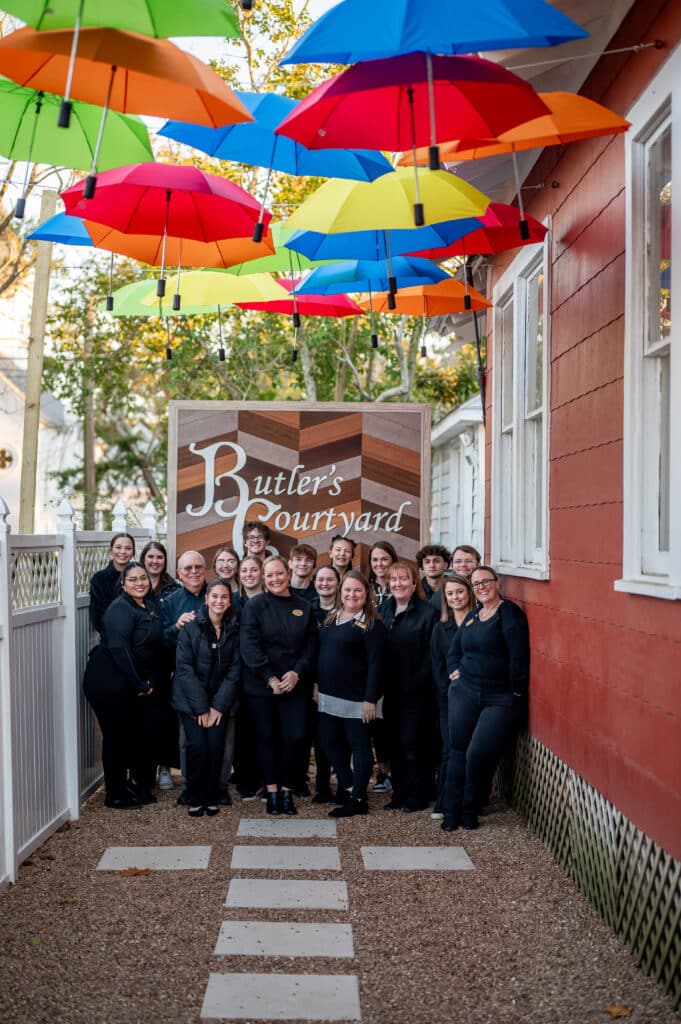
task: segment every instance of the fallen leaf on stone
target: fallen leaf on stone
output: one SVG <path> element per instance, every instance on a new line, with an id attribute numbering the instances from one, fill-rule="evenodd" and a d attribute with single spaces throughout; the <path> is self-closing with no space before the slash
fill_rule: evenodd
<path id="1" fill-rule="evenodd" d="M 119 871 L 119 875 L 124 877 L 143 876 L 147 876 L 151 873 L 149 868 L 142 868 L 130 867 L 130 868 Z"/>
<path id="2" fill-rule="evenodd" d="M 77 902 L 76 898 L 70 897 L 64 897 L 60 899 L 61 905 L 69 905 L 74 904 Z"/>
<path id="3" fill-rule="evenodd" d="M 41 944 L 42 940 L 39 938 L 28 938 L 28 943 L 33 946 L 37 946 Z"/>
<path id="4" fill-rule="evenodd" d="M 603 1012 L 608 1014 L 613 1019 L 624 1018 L 630 1016 L 633 1008 L 627 1005 L 611 1005 L 603 1007 Z"/>

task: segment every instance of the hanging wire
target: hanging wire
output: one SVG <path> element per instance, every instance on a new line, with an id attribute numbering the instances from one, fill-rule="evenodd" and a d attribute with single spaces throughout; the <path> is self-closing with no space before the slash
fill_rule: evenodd
<path id="1" fill-rule="evenodd" d="M 106 298 L 106 305 L 105 307 L 107 312 L 112 312 L 114 308 L 113 283 L 114 257 L 114 253 L 112 250 L 110 257 L 109 280 L 109 292 Z"/>
<path id="2" fill-rule="evenodd" d="M 172 352 L 171 343 L 172 338 L 171 337 L 169 319 L 167 316 L 164 318 L 165 322 L 167 336 L 166 355 L 166 360 L 168 361 L 172 360 L 173 356 Z M 159 302 L 159 310 L 162 311 L 162 304 L 163 303 Z"/>
<path id="3" fill-rule="evenodd" d="M 171 198 L 171 191 L 169 188 L 166 192 L 166 203 L 164 229 L 162 242 L 161 263 L 160 276 L 157 282 L 157 297 L 162 298 L 165 294 L 166 283 L 165 276 L 165 269 L 166 249 L 169 218 L 169 213 Z"/>
<path id="4" fill-rule="evenodd" d="M 173 311 L 180 311 L 181 307 L 181 298 L 180 289 L 182 265 L 182 239 L 180 239 L 179 245 L 177 279 L 175 295 L 173 295 L 172 306 Z"/>
<path id="5" fill-rule="evenodd" d="M 96 171 L 105 128 L 117 67 L 112 64 L 110 78 L 104 106 L 102 112 L 96 144 L 94 149 L 91 170 L 86 178 L 83 193 L 83 199 L 92 199 L 95 193 L 97 177 Z"/>
<path id="6" fill-rule="evenodd" d="M 223 342 L 222 317 L 221 307 L 219 303 L 217 307 L 218 318 L 219 340 L 219 348 L 218 355 L 219 361 L 224 362 L 226 357 Z"/>
<path id="7" fill-rule="evenodd" d="M 412 150 L 414 166 L 415 188 L 414 219 L 415 226 L 419 227 L 425 225 L 424 208 L 420 195 L 420 187 L 418 173 L 415 120 L 414 97 L 414 91 L 412 87 L 408 87 L 407 92 L 409 103 L 412 142 Z"/>

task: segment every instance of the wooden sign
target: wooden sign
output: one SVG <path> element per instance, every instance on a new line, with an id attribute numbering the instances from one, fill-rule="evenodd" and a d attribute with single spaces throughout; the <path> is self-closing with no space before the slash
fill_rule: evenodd
<path id="1" fill-rule="evenodd" d="M 265 523 L 273 534 L 268 548 L 286 555 L 297 542 L 311 544 L 321 557 L 328 554 L 333 535 L 350 536 L 358 545 L 353 564 L 366 566 L 366 553 L 375 542 L 388 539 L 401 557 L 411 561 L 428 536 L 430 473 L 430 406 L 420 404 L 205 402 L 174 401 L 169 404 L 169 502 L 168 543 L 172 558 L 189 549 L 202 551 L 209 565 L 218 546 L 231 543 L 241 554 L 243 523 L 255 520 Z"/>

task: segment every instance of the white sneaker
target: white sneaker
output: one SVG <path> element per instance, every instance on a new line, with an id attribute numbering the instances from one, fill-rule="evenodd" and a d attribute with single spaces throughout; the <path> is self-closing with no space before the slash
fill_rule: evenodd
<path id="1" fill-rule="evenodd" d="M 169 769 L 164 767 L 159 769 L 159 777 L 158 786 L 159 790 L 169 790 L 174 788 L 174 783 Z"/>
<path id="2" fill-rule="evenodd" d="M 431 812 L 431 819 L 436 820 L 441 820 L 445 817 L 444 816 L 443 812 L 437 811 L 435 811 L 435 810 Z"/>

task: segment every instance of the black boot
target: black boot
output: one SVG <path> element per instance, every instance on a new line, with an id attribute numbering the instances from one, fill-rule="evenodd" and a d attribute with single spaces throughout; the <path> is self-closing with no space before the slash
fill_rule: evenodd
<path id="1" fill-rule="evenodd" d="M 293 815 L 297 815 L 297 810 L 294 804 L 292 790 L 282 789 L 279 795 L 279 810 L 281 814 L 292 816 Z"/>
<path id="2" fill-rule="evenodd" d="M 366 798 L 357 799 L 350 796 L 343 806 L 337 807 L 329 812 L 329 816 L 335 818 L 349 817 L 368 814 L 368 803 Z"/>
<path id="3" fill-rule="evenodd" d="M 266 810 L 267 814 L 280 814 L 279 799 L 279 794 L 275 791 L 271 792 L 267 790 L 266 799 Z"/>

